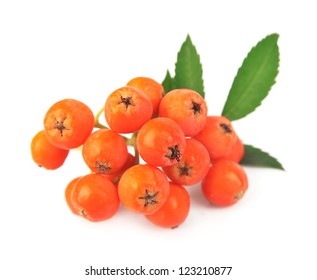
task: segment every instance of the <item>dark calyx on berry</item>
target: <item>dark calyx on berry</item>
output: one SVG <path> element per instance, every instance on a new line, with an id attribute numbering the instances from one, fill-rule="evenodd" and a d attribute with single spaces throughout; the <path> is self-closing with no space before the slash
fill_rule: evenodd
<path id="1" fill-rule="evenodd" d="M 111 168 L 112 167 L 110 167 L 108 162 L 98 162 L 97 160 L 95 167 L 98 172 L 98 173 L 103 174 L 108 174 L 110 172 Z"/>
<path id="2" fill-rule="evenodd" d="M 157 197 L 158 193 L 159 192 L 151 192 L 147 190 L 149 189 L 146 189 L 146 191 L 144 195 L 144 196 L 137 197 L 139 198 L 137 199 L 144 200 L 144 207 L 158 203 Z"/>
<path id="3" fill-rule="evenodd" d="M 185 163 L 184 165 L 180 166 L 178 166 L 179 171 L 181 176 L 190 176 L 191 170 L 193 168 Z"/>
<path id="4" fill-rule="evenodd" d="M 126 109 L 131 105 L 133 105 L 132 102 L 132 98 L 131 96 L 127 97 L 125 97 L 121 96 L 121 102 L 119 104 L 123 103 L 125 105 Z"/>
<path id="5" fill-rule="evenodd" d="M 168 148 L 168 152 L 165 156 L 171 160 L 177 159 L 175 160 L 180 161 L 181 157 L 181 153 L 178 148 L 178 145 L 174 145 L 176 146 L 170 147 Z"/>
<path id="6" fill-rule="evenodd" d="M 59 121 L 56 118 L 56 121 L 54 125 L 54 129 L 57 129 L 60 133 L 61 137 L 63 136 L 63 132 L 64 130 L 68 130 L 64 125 L 64 123 L 66 119 L 65 117 L 63 120 Z"/>
<path id="7" fill-rule="evenodd" d="M 230 126 L 224 123 L 221 123 L 220 126 L 224 133 L 232 133 L 232 130 Z"/>
<path id="8" fill-rule="evenodd" d="M 194 115 L 199 114 L 200 114 L 202 109 L 201 110 L 201 105 L 195 102 L 192 102 L 192 106 L 193 105 L 191 109 L 193 110 L 194 114 Z"/>

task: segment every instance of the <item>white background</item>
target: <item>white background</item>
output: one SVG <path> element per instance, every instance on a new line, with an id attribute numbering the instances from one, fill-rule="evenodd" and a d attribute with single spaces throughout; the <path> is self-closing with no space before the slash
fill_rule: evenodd
<path id="1" fill-rule="evenodd" d="M 233 266 L 231 274 L 218 279 L 316 279 L 316 235 L 317 192 L 316 175 L 316 117 L 315 110 L 317 50 L 316 37 L 316 11 L 313 1 L 164 1 L 38 1 L 0 1 L 0 18 L 1 169 L 0 198 L 1 227 L 0 234 L 0 279 L 91 279 L 83 274 L 88 267 L 136 268 L 142 265 L 146 268 L 167 268 L 176 270 L 172 276 L 142 277 L 146 279 L 185 279 L 189 276 L 177 276 L 179 266 Z M 41 129 L 44 113 L 53 103 L 64 98 L 76 98 L 86 103 L 96 113 L 104 103 L 108 94 L 135 76 L 143 75 L 162 81 L 168 67 L 173 74 L 177 51 L 189 33 L 197 48 L 204 68 L 205 90 L 210 113 L 219 115 L 237 70 L 250 48 L 267 35 L 275 32 L 279 34 L 280 60 L 280 73 L 269 95 L 258 109 L 244 119 L 233 123 L 243 141 L 268 151 L 282 162 L 287 172 L 261 168 L 246 168 L 250 183 L 249 189 L 243 200 L 233 207 L 223 209 L 212 207 L 202 198 L 199 187 L 191 188 L 192 206 L 187 222 L 175 230 L 163 229 L 153 226 L 142 216 L 121 209 L 113 219 L 99 223 L 92 223 L 71 214 L 64 200 L 64 188 L 73 177 L 88 173 L 79 152 L 72 152 L 62 168 L 55 171 L 40 170 L 31 160 L 30 142 L 34 134 Z M 136 277 L 108 276 L 97 276 L 92 279 L 136 279 Z M 206 276 L 193 276 L 189 279 L 211 279 Z"/>

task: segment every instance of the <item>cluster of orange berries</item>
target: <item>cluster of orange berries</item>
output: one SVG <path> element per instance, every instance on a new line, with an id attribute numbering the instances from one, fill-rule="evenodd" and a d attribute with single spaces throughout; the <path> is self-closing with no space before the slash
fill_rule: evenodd
<path id="1" fill-rule="evenodd" d="M 73 179 L 65 189 L 66 202 L 73 213 L 92 221 L 102 221 L 113 217 L 121 204 L 131 211 L 144 214 L 147 219 L 158 226 L 174 228 L 183 223 L 187 217 L 190 209 L 190 195 L 186 188 L 200 183 L 203 195 L 213 204 L 221 206 L 232 205 L 242 198 L 248 187 L 247 175 L 239 163 L 244 154 L 244 147 L 228 119 L 223 116 L 209 116 L 207 106 L 203 97 L 194 90 L 186 89 L 175 89 L 165 94 L 162 85 L 151 78 L 143 77 L 136 77 L 109 95 L 102 109 L 108 127 L 101 124 L 87 105 L 75 99 L 64 99 L 54 104 L 46 113 L 44 119 L 44 129 L 35 135 L 31 143 L 31 151 L 33 159 L 38 165 L 50 169 L 56 169 L 62 166 L 70 150 L 81 146 L 83 160 L 91 171 L 89 174 Z M 129 152 L 129 145 L 134 146 L 134 153 Z"/>

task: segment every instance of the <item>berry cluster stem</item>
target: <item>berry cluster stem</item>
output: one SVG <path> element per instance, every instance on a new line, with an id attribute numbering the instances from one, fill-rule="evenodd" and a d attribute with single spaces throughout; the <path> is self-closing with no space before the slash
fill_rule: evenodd
<path id="1" fill-rule="evenodd" d="M 134 150 L 135 162 L 135 164 L 139 164 L 139 152 L 137 147 L 136 138 L 137 140 L 137 135 L 138 133 L 136 132 L 134 133 L 133 133 L 131 138 L 127 138 L 125 137 L 126 144 L 129 146 L 132 146 Z"/>
<path id="2" fill-rule="evenodd" d="M 101 115 L 104 111 L 104 106 L 100 108 L 100 109 L 95 116 L 95 120 L 94 125 L 95 128 L 105 129 L 109 128 L 99 122 L 99 119 Z"/>

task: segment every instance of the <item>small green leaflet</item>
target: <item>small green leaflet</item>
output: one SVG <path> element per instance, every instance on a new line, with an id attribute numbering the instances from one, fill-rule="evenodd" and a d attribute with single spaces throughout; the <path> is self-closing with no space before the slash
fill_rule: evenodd
<path id="1" fill-rule="evenodd" d="M 281 163 L 276 159 L 267 153 L 258 148 L 254 147 L 250 145 L 244 145 L 245 153 L 245 154 L 243 158 L 240 163 L 240 164 L 248 166 L 252 166 L 263 167 L 273 168 L 277 169 L 284 170 L 284 169 Z"/>
<path id="2" fill-rule="evenodd" d="M 240 67 L 234 80 L 225 104 L 223 109 L 222 114 L 232 121 L 242 118 L 256 109 L 260 105 L 262 101 L 268 94 L 272 86 L 275 82 L 275 79 L 278 73 L 279 59 L 279 49 L 277 44 L 278 34 L 270 34 L 262 40 L 254 47 L 250 51 Z"/>
<path id="3" fill-rule="evenodd" d="M 201 65 L 199 56 L 194 45 L 193 45 L 189 35 L 187 35 L 186 39 L 177 55 L 177 61 L 175 65 L 175 75 L 174 79 L 170 74 L 168 70 L 167 72 L 164 81 L 162 82 L 165 92 L 178 88 L 188 88 L 197 91 L 203 98 L 205 95 L 204 91 L 203 74 L 202 65 Z"/>
<path id="4" fill-rule="evenodd" d="M 171 76 L 169 71 L 167 69 L 166 75 L 162 83 L 163 89 L 164 87 L 164 92 L 166 93 L 174 89 L 175 89 L 174 83 L 174 79 Z"/>
<path id="5" fill-rule="evenodd" d="M 200 58 L 198 54 L 194 45 L 193 45 L 189 35 L 187 37 L 180 50 L 178 54 L 177 59 L 175 70 L 175 88 L 188 88 L 197 91 L 204 98 L 204 90 L 203 77 L 202 79 L 203 73 L 202 66 L 200 62 Z"/>

